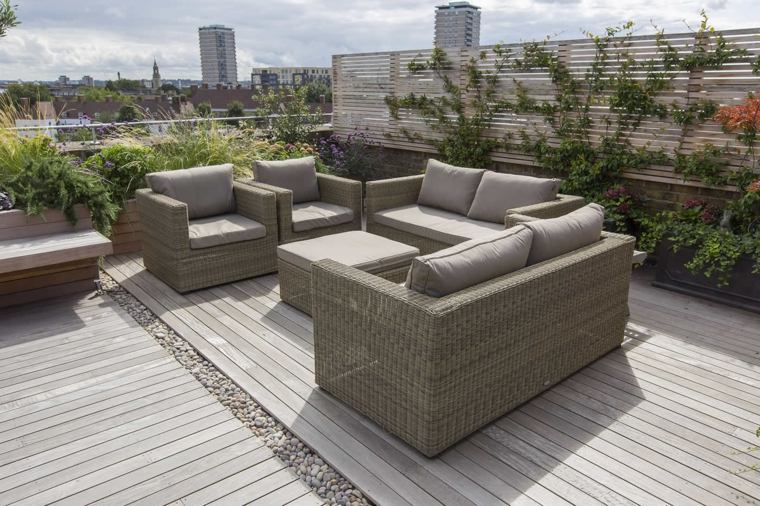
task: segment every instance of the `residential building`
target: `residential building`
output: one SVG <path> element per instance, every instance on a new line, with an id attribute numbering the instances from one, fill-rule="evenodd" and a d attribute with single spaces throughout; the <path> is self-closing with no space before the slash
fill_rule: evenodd
<path id="1" fill-rule="evenodd" d="M 199 40 L 201 61 L 202 83 L 212 86 L 219 84 L 234 87 L 238 85 L 235 40 L 234 29 L 220 25 L 210 25 L 199 28 Z"/>
<path id="2" fill-rule="evenodd" d="M 198 86 L 192 85 L 186 100 L 188 105 L 192 105 L 193 109 L 197 109 L 199 105 L 205 103 L 210 106 L 213 114 L 217 116 L 223 116 L 226 112 L 230 104 L 235 101 L 242 103 L 244 111 L 246 115 L 251 115 L 256 113 L 259 107 L 256 96 L 252 92 L 252 90 L 240 87 L 234 88 L 226 88 L 220 85 L 216 87 Z M 332 111 L 332 103 L 324 104 L 309 104 L 313 113 L 321 112 L 329 115 Z"/>
<path id="3" fill-rule="evenodd" d="M 158 65 L 156 60 L 154 57 L 153 72 L 151 86 L 151 90 L 158 91 L 161 87 L 162 83 Z"/>
<path id="4" fill-rule="evenodd" d="M 80 80 L 80 84 L 81 86 L 90 87 L 94 87 L 95 83 L 94 78 L 88 75 L 84 75 Z"/>
<path id="5" fill-rule="evenodd" d="M 62 75 L 58 77 L 57 82 L 59 85 L 64 86 L 68 86 L 70 83 L 70 79 L 67 75 Z"/>
<path id="6" fill-rule="evenodd" d="M 251 89 L 272 88 L 284 88 L 301 86 L 316 81 L 323 82 L 329 86 L 331 83 L 331 67 L 270 67 L 266 68 L 253 68 L 251 74 Z"/>
<path id="7" fill-rule="evenodd" d="M 480 8 L 465 1 L 458 1 L 436 7 L 435 30 L 434 46 L 442 48 L 451 47 L 478 47 L 480 43 Z"/>

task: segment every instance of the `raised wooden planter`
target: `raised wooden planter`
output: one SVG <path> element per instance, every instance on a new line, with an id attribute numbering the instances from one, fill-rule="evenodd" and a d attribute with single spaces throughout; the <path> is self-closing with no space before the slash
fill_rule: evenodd
<path id="1" fill-rule="evenodd" d="M 753 260 L 746 256 L 739 258 L 729 278 L 729 284 L 725 286 L 718 286 L 717 281 L 700 274 L 693 274 L 684 266 L 694 257 L 695 249 L 686 247 L 673 252 L 671 241 L 663 240 L 658 247 L 657 256 L 657 270 L 653 286 L 667 289 L 755 312 L 760 313 L 760 275 L 752 273 Z"/>
<path id="2" fill-rule="evenodd" d="M 113 244 L 114 254 L 121 254 L 134 252 L 142 250 L 141 235 L 141 228 L 138 211 L 136 205 L 136 199 L 128 200 L 124 210 L 120 214 L 114 226 L 111 239 Z"/>
<path id="3" fill-rule="evenodd" d="M 21 210 L 0 211 L 0 307 L 24 303 L 76 292 L 91 290 L 95 288 L 93 281 L 98 278 L 98 258 L 112 252 L 110 241 L 93 230 L 89 212 L 84 206 L 77 206 L 75 210 L 78 220 L 73 226 L 61 212 L 47 209 L 41 216 L 29 216 Z"/>

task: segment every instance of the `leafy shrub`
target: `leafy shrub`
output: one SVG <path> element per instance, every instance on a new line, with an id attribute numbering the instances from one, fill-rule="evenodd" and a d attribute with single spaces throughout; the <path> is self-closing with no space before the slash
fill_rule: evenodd
<path id="1" fill-rule="evenodd" d="M 7 183 L 7 181 L 19 173 L 32 161 L 44 158 L 49 158 L 60 156 L 51 139 L 45 136 L 39 136 L 31 138 L 26 138 L 18 136 L 14 132 L 0 129 L 0 187 Z"/>
<path id="2" fill-rule="evenodd" d="M 306 100 L 306 88 L 299 88 L 290 95 L 283 91 L 278 92 L 271 90 L 260 94 L 256 97 L 260 103 L 259 114 L 265 118 L 269 137 L 275 140 L 293 144 L 309 142 L 313 134 L 315 127 L 322 123 L 322 117 L 318 114 L 313 114 Z"/>
<path id="3" fill-rule="evenodd" d="M 22 209 L 30 215 L 40 214 L 47 208 L 60 210 L 72 223 L 76 223 L 75 204 L 85 204 L 90 210 L 95 228 L 105 234 L 109 234 L 113 223 L 117 217 L 118 207 L 112 203 L 108 189 L 100 177 L 93 173 L 76 165 L 72 160 L 59 156 L 47 156 L 28 161 L 22 169 L 4 184 L 4 189 L 9 192 L 17 208 Z"/>
<path id="4" fill-rule="evenodd" d="M 138 144 L 119 144 L 107 147 L 86 159 L 82 164 L 83 168 L 90 170 L 101 176 L 108 189 L 111 201 L 123 207 L 126 201 L 133 198 L 137 189 L 144 186 L 144 179 L 146 174 L 151 171 L 155 158 L 152 149 Z"/>
<path id="5" fill-rule="evenodd" d="M 373 178 L 381 157 L 377 144 L 369 139 L 364 133 L 357 132 L 349 135 L 345 138 L 335 135 L 317 141 L 317 149 L 323 162 L 329 166 L 336 175 L 343 176 L 365 182 Z"/>

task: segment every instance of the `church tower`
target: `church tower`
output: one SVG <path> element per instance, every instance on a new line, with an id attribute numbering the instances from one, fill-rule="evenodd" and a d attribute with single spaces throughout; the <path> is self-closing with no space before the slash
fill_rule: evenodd
<path id="1" fill-rule="evenodd" d="M 155 57 L 154 60 L 153 68 L 152 85 L 152 89 L 157 92 L 161 87 L 162 83 L 161 82 L 161 77 L 159 72 L 159 68 L 157 64 Z"/>

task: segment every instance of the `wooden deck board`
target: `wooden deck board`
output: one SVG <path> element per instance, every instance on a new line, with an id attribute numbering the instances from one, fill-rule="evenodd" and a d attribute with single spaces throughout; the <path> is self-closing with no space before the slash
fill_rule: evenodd
<path id="1" fill-rule="evenodd" d="M 261 493 L 240 493 L 239 504 L 269 496 L 275 505 L 299 499 L 305 504 L 321 504 L 320 499 L 242 424 L 109 297 L 80 295 L 51 300 L 49 304 L 35 304 L 0 310 L 3 332 L 0 342 L 0 504 L 45 504 L 56 501 L 66 504 L 97 502 L 122 505 L 141 499 L 144 504 L 172 503 L 212 486 L 220 498 L 256 483 L 249 480 L 232 489 L 216 485 L 266 460 L 271 474 L 287 472 L 292 476 L 289 487 L 274 495 L 286 482 L 265 483 Z"/>
<path id="2" fill-rule="evenodd" d="M 737 472 L 760 462 L 760 455 L 741 452 L 758 440 L 753 434 L 760 421 L 760 316 L 652 288 L 644 270 L 636 273 L 631 289 L 631 320 L 624 345 L 545 393 L 473 435 L 435 459 L 427 459 L 362 416 L 338 402 L 315 385 L 313 374 L 313 337 L 310 317 L 280 302 L 277 276 L 269 275 L 181 296 L 145 271 L 137 254 L 107 258 L 106 270 L 284 424 L 378 503 L 511 504 L 760 504 L 760 475 Z M 213 486 L 190 495 L 183 503 L 196 504 L 236 497 L 246 487 L 240 484 L 247 472 L 260 477 L 259 464 L 217 483 L 238 487 L 230 495 Z M 270 497 L 291 496 L 285 479 Z"/>

